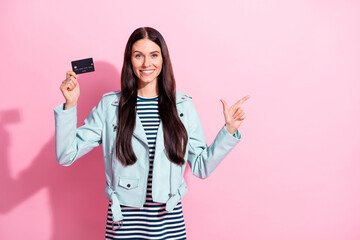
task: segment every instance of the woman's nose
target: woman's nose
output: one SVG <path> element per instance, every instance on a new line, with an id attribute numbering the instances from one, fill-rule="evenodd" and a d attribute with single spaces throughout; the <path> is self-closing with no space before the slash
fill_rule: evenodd
<path id="1" fill-rule="evenodd" d="M 146 67 L 150 66 L 151 64 L 149 57 L 144 57 L 143 66 Z"/>

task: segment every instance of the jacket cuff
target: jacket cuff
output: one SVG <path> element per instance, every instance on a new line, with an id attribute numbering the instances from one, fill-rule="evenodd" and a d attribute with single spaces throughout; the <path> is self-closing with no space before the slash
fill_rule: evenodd
<path id="1" fill-rule="evenodd" d="M 75 126 L 75 130 L 76 129 L 77 123 L 77 105 L 69 109 L 65 110 L 64 109 L 65 104 L 62 104 L 54 108 L 55 126 L 64 128 L 64 126 L 68 126 L 67 127 L 71 126 Z"/>
<path id="2" fill-rule="evenodd" d="M 65 133 L 63 129 L 66 129 L 68 134 L 70 130 L 71 131 L 76 130 L 77 124 L 77 105 L 69 109 L 65 110 L 64 111 L 65 104 L 65 103 L 54 108 L 55 126 L 57 127 L 56 132 L 59 131 L 59 133 L 61 132 Z M 60 128 L 62 129 L 60 132 Z"/>
<path id="3" fill-rule="evenodd" d="M 64 109 L 65 107 L 65 103 L 64 103 L 62 104 L 61 104 L 55 108 L 54 107 L 54 112 L 56 115 L 61 114 L 70 114 L 68 115 L 74 114 L 74 111 L 75 113 L 77 109 L 77 105 L 75 105 L 75 106 L 71 108 L 66 110 Z"/>

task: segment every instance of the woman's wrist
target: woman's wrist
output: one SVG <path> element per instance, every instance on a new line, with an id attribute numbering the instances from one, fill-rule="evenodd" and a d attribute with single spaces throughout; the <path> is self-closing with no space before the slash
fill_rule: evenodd
<path id="1" fill-rule="evenodd" d="M 225 127 L 228 132 L 232 135 L 236 132 L 237 129 L 233 128 L 226 124 L 225 123 Z"/>
<path id="2" fill-rule="evenodd" d="M 76 103 L 70 103 L 66 102 L 64 105 L 64 110 L 67 110 L 72 108 L 78 103 L 74 102 Z"/>

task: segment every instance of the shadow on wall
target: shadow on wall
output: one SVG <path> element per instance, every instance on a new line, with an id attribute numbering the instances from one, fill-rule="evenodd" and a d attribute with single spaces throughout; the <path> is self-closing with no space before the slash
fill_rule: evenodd
<path id="1" fill-rule="evenodd" d="M 47 189 L 49 193 L 49 204 L 53 224 L 51 240 L 78 239 L 97 239 L 104 238 L 105 231 L 107 207 L 108 201 L 103 193 L 105 182 L 104 167 L 101 147 L 96 148 L 69 167 L 60 166 L 56 161 L 55 152 L 55 135 L 48 141 L 32 162 L 30 166 L 20 173 L 18 178 L 14 179 L 10 176 L 9 161 L 22 161 L 18 159 L 9 159 L 8 151 L 13 140 L 7 128 L 11 124 L 16 124 L 21 121 L 20 116 L 20 110 L 9 110 L 1 113 L 0 124 L 0 144 L 1 148 L 0 157 L 0 192 L 1 196 L 0 214 L 6 214 L 43 188 Z M 114 66 L 108 63 L 99 61 L 95 63 L 95 72 L 79 75 L 81 94 L 78 104 L 78 127 L 82 122 L 101 98 L 104 93 L 120 89 L 120 74 Z M 65 74 L 70 68 L 64 71 L 64 78 L 53 80 L 60 82 L 65 79 Z M 53 115 L 53 111 L 49 108 L 49 114 Z M 23 220 L 20 215 L 18 220 Z"/>

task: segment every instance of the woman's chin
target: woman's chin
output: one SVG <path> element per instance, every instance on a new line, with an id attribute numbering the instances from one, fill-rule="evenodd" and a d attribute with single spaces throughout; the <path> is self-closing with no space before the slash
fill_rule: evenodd
<path id="1" fill-rule="evenodd" d="M 157 80 L 153 78 L 146 78 L 143 77 L 139 79 L 140 83 L 142 84 L 146 84 L 146 85 L 151 83 Z"/>

